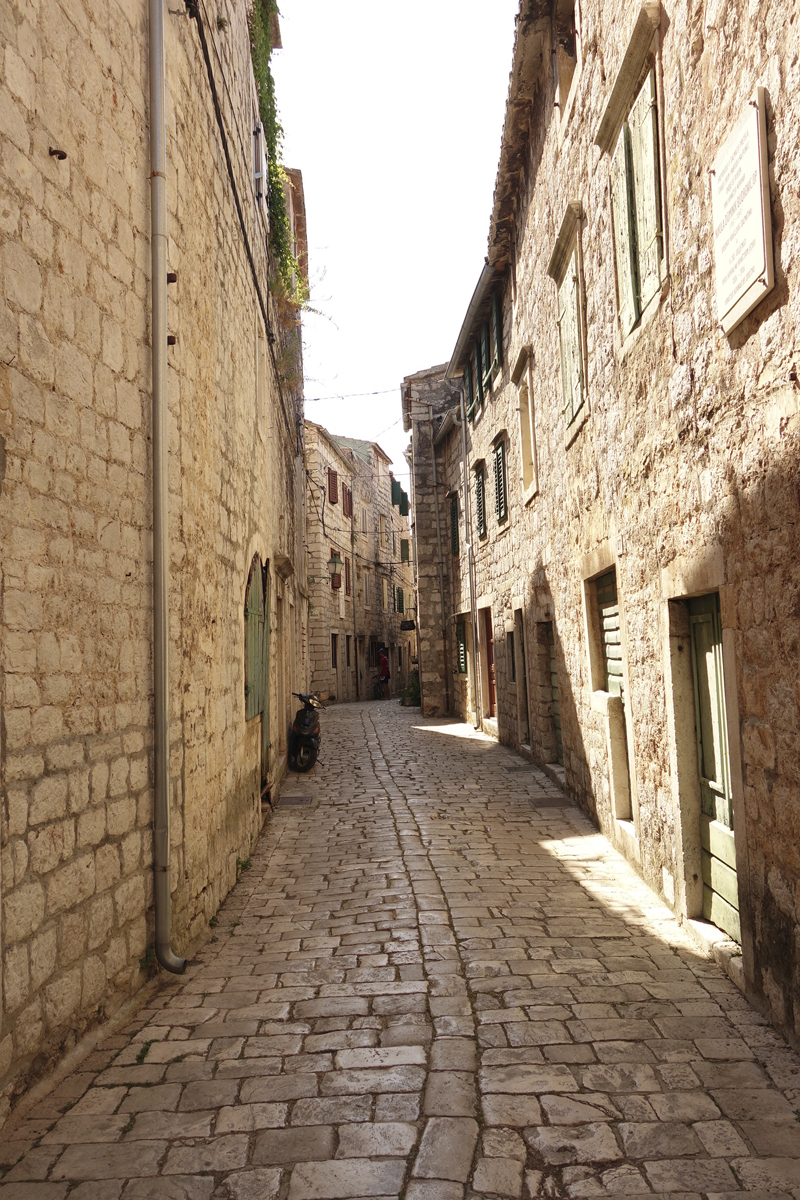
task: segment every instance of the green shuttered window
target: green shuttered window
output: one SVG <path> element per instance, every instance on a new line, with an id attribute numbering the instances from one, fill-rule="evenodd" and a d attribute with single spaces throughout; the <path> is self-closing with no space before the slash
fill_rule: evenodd
<path id="1" fill-rule="evenodd" d="M 479 537 L 485 537 L 487 533 L 486 506 L 485 497 L 485 472 L 482 466 L 475 472 L 476 514 Z"/>
<path id="2" fill-rule="evenodd" d="M 494 346 L 494 353 L 493 370 L 499 369 L 502 365 L 502 307 L 499 295 L 495 293 L 492 303 L 492 326 Z"/>
<path id="3" fill-rule="evenodd" d="M 495 445 L 494 454 L 495 502 L 497 521 L 501 522 L 505 521 L 508 515 L 507 477 L 506 456 L 506 442 L 502 440 Z"/>
<path id="4" fill-rule="evenodd" d="M 451 550 L 453 557 L 457 557 L 459 553 L 458 509 L 458 501 L 456 496 L 450 497 L 450 522 Z"/>
<path id="5" fill-rule="evenodd" d="M 456 626 L 457 667 L 458 673 L 463 674 L 467 673 L 467 657 L 466 634 L 466 626 L 464 622 L 458 622 Z"/>
<path id="6" fill-rule="evenodd" d="M 584 404 L 584 382 L 582 336 L 577 248 L 575 246 L 569 259 L 564 277 L 558 289 L 558 318 L 560 342 L 563 408 L 567 428 L 574 420 Z"/>
<path id="7" fill-rule="evenodd" d="M 408 562 L 410 559 L 410 544 L 409 539 L 401 539 L 400 545 L 401 549 L 401 562 Z"/>
<path id="8" fill-rule="evenodd" d="M 404 613 L 404 592 L 402 588 L 398 587 L 395 590 L 395 611 L 399 613 Z"/>
<path id="9" fill-rule="evenodd" d="M 620 323 L 623 336 L 627 336 L 659 289 L 663 278 L 663 236 L 660 193 L 657 106 L 655 72 L 651 69 L 621 130 L 611 164 L 612 209 L 618 286 Z"/>
<path id="10" fill-rule="evenodd" d="M 263 666 L 266 622 L 262 573 L 260 562 L 256 559 L 252 565 L 245 598 L 245 689 L 246 720 L 250 720 L 264 711 L 264 699 L 265 683 Z"/>
<path id="11" fill-rule="evenodd" d="M 468 359 L 465 366 L 464 376 L 465 405 L 467 418 L 472 421 L 474 414 L 474 409 L 475 401 L 473 385 L 473 375 L 472 360 Z"/>

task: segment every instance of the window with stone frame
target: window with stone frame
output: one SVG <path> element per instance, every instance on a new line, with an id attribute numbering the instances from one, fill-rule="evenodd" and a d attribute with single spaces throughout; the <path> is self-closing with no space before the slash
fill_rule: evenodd
<path id="1" fill-rule="evenodd" d="M 507 445 L 505 438 L 501 437 L 494 446 L 493 454 L 495 497 L 495 508 L 497 520 L 500 525 L 508 518 L 508 495 L 506 453 Z"/>
<path id="2" fill-rule="evenodd" d="M 473 348 L 466 362 L 464 370 L 465 405 L 468 420 L 472 420 L 484 402 L 486 395 L 491 389 L 493 379 L 502 366 L 503 350 L 502 298 L 497 291 L 492 298 L 490 314 L 483 323 L 476 336 Z"/>
<path id="3" fill-rule="evenodd" d="M 583 317 L 583 289 L 580 238 L 580 225 L 581 207 L 577 202 L 569 202 L 548 268 L 548 273 L 555 282 L 557 290 L 557 321 L 559 334 L 562 402 L 566 431 L 583 410 L 586 399 L 585 372 L 585 339 Z"/>
<path id="4" fill-rule="evenodd" d="M 611 192 L 619 313 L 622 334 L 625 338 L 638 322 L 642 313 L 659 290 L 663 281 L 663 246 L 658 139 L 658 119 L 655 69 L 651 67 L 619 132 L 611 163 Z"/>
<path id="5" fill-rule="evenodd" d="M 458 506 L 458 500 L 456 495 L 451 495 L 450 500 L 450 545 L 452 557 L 457 558 L 459 554 L 459 532 L 458 523 L 459 519 Z"/>
<path id="6" fill-rule="evenodd" d="M 364 596 L 364 608 L 371 608 L 371 576 L 369 570 L 364 570 L 363 574 Z"/>
<path id="7" fill-rule="evenodd" d="M 486 537 L 488 530 L 486 508 L 486 479 L 485 464 L 482 462 L 475 467 L 475 483 L 476 517 L 477 529 L 479 538 Z"/>

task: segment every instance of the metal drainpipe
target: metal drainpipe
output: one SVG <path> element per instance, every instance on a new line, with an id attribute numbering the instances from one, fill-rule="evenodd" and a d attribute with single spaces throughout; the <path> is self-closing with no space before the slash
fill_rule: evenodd
<path id="1" fill-rule="evenodd" d="M 154 873 L 155 949 L 159 963 L 170 972 L 181 975 L 186 969 L 186 960 L 177 956 L 171 946 L 169 779 L 169 734 L 168 603 L 169 581 L 168 499 L 167 292 L 166 171 L 164 24 L 163 0 L 149 0 L 149 33 L 151 197 L 151 273 L 152 303 L 151 326 L 153 458 L 153 571 L 155 758 L 154 823 Z"/>
<path id="2" fill-rule="evenodd" d="M 476 721 L 475 729 L 480 729 L 482 724 L 480 636 L 478 631 L 474 573 L 475 564 L 471 536 L 471 495 L 469 486 L 466 429 L 466 417 L 463 390 L 460 397 L 460 421 L 462 432 L 462 454 L 465 500 L 464 504 L 465 540 L 468 556 L 468 579 L 470 599 L 470 610 L 475 671 L 473 684 L 474 688 Z"/>
<path id="3" fill-rule="evenodd" d="M 430 411 L 429 419 L 431 436 L 433 480 L 438 556 L 443 645 L 444 685 L 445 689 L 446 711 L 450 714 L 450 691 L 448 673 L 449 665 L 447 627 L 447 616 L 445 608 L 444 578 L 438 490 L 438 480 L 435 456 L 435 440 L 433 418 L 433 404 L 428 404 Z"/>

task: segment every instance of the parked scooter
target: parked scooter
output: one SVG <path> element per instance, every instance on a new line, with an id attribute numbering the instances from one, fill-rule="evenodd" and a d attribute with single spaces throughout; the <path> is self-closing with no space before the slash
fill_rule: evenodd
<path id="1" fill-rule="evenodd" d="M 294 769 L 301 773 L 309 771 L 317 760 L 321 736 L 320 725 L 318 713 L 323 707 L 315 696 L 308 694 L 292 693 L 302 701 L 302 707 L 297 710 L 293 723 L 289 746 L 289 757 Z"/>

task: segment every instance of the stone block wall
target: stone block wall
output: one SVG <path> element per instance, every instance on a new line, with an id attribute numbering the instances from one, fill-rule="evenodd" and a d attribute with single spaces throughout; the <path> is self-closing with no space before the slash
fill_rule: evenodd
<path id="1" fill-rule="evenodd" d="M 323 427 L 307 421 L 305 458 L 307 477 L 306 536 L 311 564 L 309 568 L 312 615 L 309 623 L 311 690 L 344 701 L 373 698 L 373 681 L 378 669 L 369 663 L 369 643 L 385 643 L 390 652 L 391 695 L 398 695 L 406 685 L 409 666 L 416 644 L 414 632 L 400 630 L 400 621 L 413 617 L 414 576 L 411 544 L 408 562 L 401 562 L 400 539 L 411 539 L 410 523 L 392 503 L 390 461 L 377 444 L 330 435 Z M 326 566 L 333 548 L 351 563 L 351 595 L 346 595 L 344 567 L 340 589 L 333 589 Z M 342 487 L 346 484 L 353 492 L 353 520 L 343 514 Z M 329 468 L 337 473 L 339 497 L 332 505 L 327 494 Z M 393 588 L 403 588 L 405 612 L 395 613 Z M 333 667 L 331 634 L 338 635 L 338 670 Z M 387 608 L 382 607 L 382 579 L 388 581 Z M 385 518 L 386 544 L 381 546 L 380 515 Z M 365 573 L 370 577 L 369 605 L 365 594 Z M 351 638 L 349 668 L 346 660 L 347 638 Z M 402 669 L 397 655 L 402 650 Z M 364 508 L 367 528 L 363 528 Z"/>
<path id="2" fill-rule="evenodd" d="M 0 14 L 6 69 L 0 84 L 0 218 L 4 235 L 0 257 L 0 458 L 5 468 L 0 501 L 2 612 L 2 999 L 0 1033 L 0 1120 L 26 1084 L 91 1025 L 114 1011 L 147 978 L 152 958 L 152 485 L 150 375 L 150 249 L 147 3 L 46 0 L 34 6 L 12 0 Z M 302 438 L 295 396 L 280 383 L 268 354 L 263 401 L 258 403 L 256 376 L 258 301 L 240 230 L 195 24 L 184 14 L 166 14 L 169 269 L 179 276 L 169 289 L 169 331 L 178 341 L 169 351 L 170 656 L 173 937 L 176 950 L 186 952 L 228 892 L 260 826 L 260 718 L 246 724 L 244 706 L 244 596 L 251 559 L 270 563 L 273 609 L 281 599 L 292 634 L 284 666 L 283 709 L 273 700 L 270 716 L 276 728 L 288 720 L 287 684 L 300 673 L 305 621 L 288 564 L 298 560 L 295 521 L 296 461 Z M 251 152 L 253 90 L 246 5 L 226 4 L 227 29 L 209 29 L 235 177 L 262 293 L 267 296 L 266 231 L 253 194 Z M 290 335 L 268 300 L 278 347 Z M 278 692 L 278 656 L 273 654 L 273 691 Z M 282 765 L 270 766 L 277 786 Z"/>
<path id="3" fill-rule="evenodd" d="M 687 809 L 677 763 L 682 752 L 668 652 L 670 601 L 714 591 L 720 598 L 745 983 L 752 996 L 791 1036 L 800 1037 L 800 863 L 797 853 L 800 772 L 798 656 L 800 412 L 796 345 L 800 303 L 795 245 L 800 227 L 796 126 L 799 76 L 791 33 L 800 19 L 798 6 L 769 3 L 709 5 L 680 0 L 663 6 L 651 53 L 656 67 L 666 272 L 663 285 L 635 330 L 624 339 L 619 327 L 608 157 L 594 140 L 640 13 L 640 5 L 581 3 L 579 36 L 581 61 L 566 104 L 553 71 L 553 28 L 543 7 L 523 2 L 487 258 L 503 309 L 503 364 L 469 431 L 470 465 L 486 458 L 498 433 L 508 435 L 509 521 L 501 532 L 491 513 L 484 543 L 474 529 L 476 592 L 490 601 L 497 650 L 518 607 L 524 614 L 533 756 L 553 747 L 545 656 L 536 651 L 543 621 L 554 621 L 566 787 L 684 919 L 698 916 L 685 849 Z M 710 173 L 715 154 L 759 85 L 765 86 L 775 287 L 728 337 L 717 316 Z M 592 675 L 584 599 L 587 582 L 612 566 L 617 572 L 629 714 L 630 815 L 618 819 L 608 726 Z M 547 270 L 568 205 L 578 204 L 587 402 L 574 427 L 565 428 L 555 285 Z M 538 491 L 527 493 L 522 482 L 519 385 L 510 378 L 524 347 L 531 347 L 529 382 L 537 449 Z M 503 741 L 518 742 L 517 700 L 502 653 L 496 653 L 498 733 Z M 444 492 L 460 482 L 460 431 L 453 429 L 438 454 Z M 464 584 L 448 604 L 448 618 L 469 609 Z M 421 628 L 422 642 L 440 636 L 437 620 Z M 418 531 L 418 551 L 430 545 L 431 524 Z M 427 511 L 416 494 L 417 521 Z"/>

